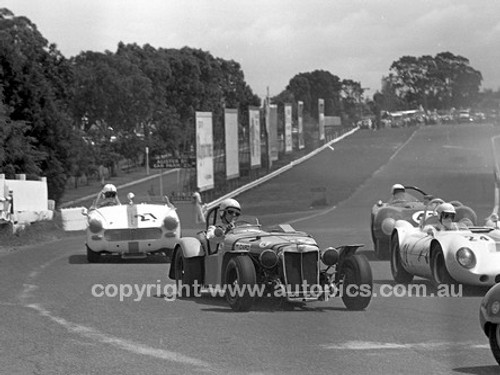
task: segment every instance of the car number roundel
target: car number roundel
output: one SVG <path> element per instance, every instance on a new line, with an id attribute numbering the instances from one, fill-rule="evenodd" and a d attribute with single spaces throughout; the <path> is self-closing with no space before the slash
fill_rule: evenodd
<path id="1" fill-rule="evenodd" d="M 424 211 L 422 210 L 420 211 L 416 211 L 412 216 L 412 220 L 416 223 L 420 223 L 424 214 Z M 426 219 L 428 219 L 430 217 L 435 216 L 433 212 L 434 211 L 427 211 L 425 220 Z"/>

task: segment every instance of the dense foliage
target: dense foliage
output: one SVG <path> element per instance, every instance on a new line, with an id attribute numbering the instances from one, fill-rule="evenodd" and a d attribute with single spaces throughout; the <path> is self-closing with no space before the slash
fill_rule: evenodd
<path id="1" fill-rule="evenodd" d="M 467 108 L 477 103 L 482 79 L 481 73 L 470 66 L 469 59 L 448 52 L 438 54 L 434 57 L 428 55 L 419 57 L 405 56 L 392 63 L 385 90 L 388 95 L 395 95 L 396 99 L 405 103 L 414 108 L 421 105 L 426 109 Z"/>

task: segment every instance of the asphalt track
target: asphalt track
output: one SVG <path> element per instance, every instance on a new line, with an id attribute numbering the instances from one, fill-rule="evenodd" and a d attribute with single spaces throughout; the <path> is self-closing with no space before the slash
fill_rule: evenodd
<path id="1" fill-rule="evenodd" d="M 161 290 L 172 281 L 167 278 L 168 265 L 157 259 L 141 262 L 113 262 L 90 264 L 86 263 L 82 235 L 47 244 L 23 249 L 0 257 L 0 374 L 373 374 L 497 374 L 500 369 L 491 355 L 487 340 L 478 325 L 478 308 L 484 290 L 467 291 L 462 297 L 437 297 L 425 280 L 416 280 L 415 285 L 428 287 L 428 296 L 411 296 L 394 289 L 388 262 L 375 260 L 369 230 L 370 208 L 379 199 L 387 199 L 391 185 L 396 182 L 416 185 L 430 193 L 448 200 L 460 200 L 474 208 L 481 220 L 490 212 L 493 204 L 493 182 L 490 138 L 500 130 L 487 124 L 425 127 L 411 129 L 390 129 L 379 132 L 361 131 L 269 182 L 237 197 L 248 214 L 259 214 L 264 223 L 291 222 L 294 227 L 310 232 L 323 247 L 352 243 L 365 243 L 363 253 L 369 257 L 374 276 L 376 296 L 364 312 L 346 311 L 341 299 L 289 307 L 276 299 L 260 299 L 249 313 L 233 313 L 222 298 L 205 297 L 186 300 L 166 301 Z M 151 285 L 151 293 L 139 300 L 138 294 L 124 299 L 92 296 L 91 289 L 96 285 Z M 325 187 L 328 206 L 309 208 L 317 187 Z M 296 198 L 297 191 L 287 194 L 289 188 L 303 192 L 302 198 Z M 272 196 L 272 203 L 266 203 L 265 196 Z"/>

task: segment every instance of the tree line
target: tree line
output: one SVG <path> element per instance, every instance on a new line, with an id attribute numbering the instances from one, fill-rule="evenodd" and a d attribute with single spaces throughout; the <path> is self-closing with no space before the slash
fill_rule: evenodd
<path id="1" fill-rule="evenodd" d="M 211 111 L 215 117 L 222 118 L 224 108 L 236 108 L 244 115 L 250 106 L 260 106 L 262 101 L 246 82 L 239 62 L 214 57 L 208 52 L 193 48 L 170 49 L 119 43 L 116 52 L 100 52 L 84 51 L 74 57 L 65 58 L 55 45 L 47 40 L 27 17 L 17 16 L 4 7 L 0 12 L 0 172 L 11 178 L 18 173 L 48 177 L 49 198 L 59 202 L 63 195 L 68 177 L 94 174 L 100 164 L 112 169 L 118 159 L 137 159 L 148 145 L 151 156 L 166 154 L 178 155 L 194 148 L 194 111 Z M 435 58 L 402 58 L 391 65 L 390 86 L 367 103 L 361 83 L 339 77 L 327 71 L 319 70 L 295 75 L 284 90 L 271 99 L 276 104 L 304 102 L 304 123 L 315 123 L 318 98 L 325 99 L 325 115 L 343 116 L 346 121 L 354 121 L 367 111 L 375 112 L 391 104 L 401 106 L 422 102 L 426 105 L 470 104 L 477 99 L 482 75 L 470 67 L 467 59 L 444 52 Z"/>

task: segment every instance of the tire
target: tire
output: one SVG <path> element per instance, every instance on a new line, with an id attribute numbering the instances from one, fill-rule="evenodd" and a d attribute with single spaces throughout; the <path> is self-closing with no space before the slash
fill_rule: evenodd
<path id="1" fill-rule="evenodd" d="M 444 256 L 440 245 L 436 244 L 431 251 L 432 256 L 431 261 L 431 268 L 434 282 L 436 286 L 443 285 L 451 285 L 455 283 L 455 281 L 449 273 L 446 267 Z"/>
<path id="2" fill-rule="evenodd" d="M 225 293 L 227 302 L 234 311 L 240 312 L 249 311 L 253 304 L 256 296 L 253 294 L 253 290 L 249 291 L 256 283 L 256 274 L 255 267 L 251 259 L 247 256 L 235 256 L 230 259 L 225 270 L 225 285 L 226 289 Z M 235 286 L 238 286 L 239 290 L 234 290 Z"/>
<path id="3" fill-rule="evenodd" d="M 489 341 L 491 350 L 495 359 L 500 366 L 500 325 L 496 324 L 492 324 L 488 332 Z"/>
<path id="4" fill-rule="evenodd" d="M 193 297 L 198 295 L 201 286 L 202 274 L 202 260 L 200 257 L 188 258 L 184 257 L 182 249 L 179 248 L 176 252 L 174 259 L 174 276 L 178 290 L 177 291 L 178 297 Z"/>
<path id="5" fill-rule="evenodd" d="M 380 260 L 389 260 L 390 258 L 390 241 L 386 239 L 382 238 L 378 239 L 377 244 L 375 248 L 376 257 Z"/>
<path id="6" fill-rule="evenodd" d="M 391 249 L 390 266 L 391 264 L 391 272 L 394 279 L 397 283 L 405 284 L 409 283 L 413 280 L 414 276 L 404 269 L 402 264 L 400 251 L 398 234 L 394 233 L 391 239 L 390 245 Z"/>
<path id="7" fill-rule="evenodd" d="M 100 253 L 92 251 L 88 246 L 86 246 L 87 256 L 87 261 L 90 263 L 94 263 L 99 262 L 100 258 Z"/>
<path id="8" fill-rule="evenodd" d="M 373 281 L 371 268 L 367 258 L 363 255 L 354 254 L 347 257 L 343 262 L 341 272 L 344 277 L 344 281 L 342 299 L 348 310 L 362 310 L 366 308 L 371 301 L 373 285 Z"/>

